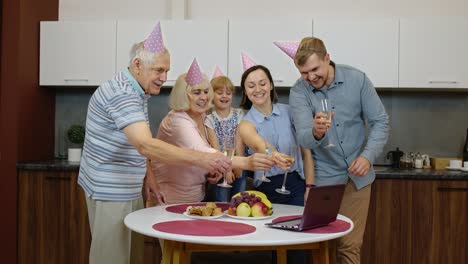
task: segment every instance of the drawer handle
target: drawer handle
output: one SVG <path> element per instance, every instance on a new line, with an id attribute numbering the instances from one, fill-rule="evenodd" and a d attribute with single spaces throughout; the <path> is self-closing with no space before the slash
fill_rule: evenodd
<path id="1" fill-rule="evenodd" d="M 438 80 L 440 81 L 429 81 L 429 83 L 434 84 L 456 84 L 459 82 L 455 81 L 442 81 Z"/>
<path id="2" fill-rule="evenodd" d="M 71 177 L 61 176 L 46 176 L 46 180 L 67 180 L 67 181 L 71 180 Z"/>
<path id="3" fill-rule="evenodd" d="M 437 190 L 441 192 L 450 192 L 454 191 L 463 192 L 468 192 L 468 188 L 466 187 L 438 187 Z"/>
<path id="4" fill-rule="evenodd" d="M 66 82 L 88 82 L 88 78 L 67 78 L 63 80 Z"/>

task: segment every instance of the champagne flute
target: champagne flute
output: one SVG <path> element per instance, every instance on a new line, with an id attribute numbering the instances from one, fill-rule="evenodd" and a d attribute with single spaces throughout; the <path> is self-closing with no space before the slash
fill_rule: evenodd
<path id="1" fill-rule="evenodd" d="M 324 119 L 330 122 L 331 125 L 332 119 L 332 112 L 330 107 L 329 106 L 329 100 L 325 98 L 323 99 L 321 99 L 321 101 L 322 113 L 326 115 L 326 116 Z M 329 125 L 327 130 L 328 136 L 328 144 L 323 148 L 328 148 L 335 147 L 334 141 L 332 135 L 332 133 L 330 125 Z"/>
<path id="2" fill-rule="evenodd" d="M 291 167 L 293 166 L 297 152 L 297 145 L 293 144 L 289 146 L 289 152 L 287 157 L 285 157 L 291 165 Z M 287 195 L 291 193 L 290 191 L 286 189 L 286 183 L 288 171 L 285 171 L 284 177 L 283 180 L 282 187 L 280 188 L 275 189 L 276 192 Z"/>
<path id="3" fill-rule="evenodd" d="M 274 153 L 275 148 L 273 145 L 268 142 L 266 138 L 263 138 L 265 146 L 265 154 L 269 156 L 270 157 L 272 157 L 273 151 Z M 265 182 L 271 182 L 271 180 L 266 177 L 266 175 L 267 171 L 264 171 L 263 175 L 260 179 L 260 181 Z M 271 137 L 272 142 L 273 140 L 273 144 L 275 144 L 277 142 L 278 138 L 277 139 L 278 135 L 276 134 L 272 134 Z"/>
<path id="4" fill-rule="evenodd" d="M 225 156 L 231 160 L 232 160 L 233 157 L 235 153 L 235 135 L 230 137 L 226 132 L 226 135 L 224 136 L 223 145 L 223 152 Z M 226 174 L 228 173 L 224 173 L 223 178 L 223 182 L 218 184 L 217 185 L 217 186 L 227 188 L 232 188 L 232 185 L 231 185 L 227 183 Z"/>

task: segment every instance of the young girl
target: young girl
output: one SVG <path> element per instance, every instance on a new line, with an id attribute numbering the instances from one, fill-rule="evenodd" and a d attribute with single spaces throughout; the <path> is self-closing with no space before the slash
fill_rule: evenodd
<path id="1" fill-rule="evenodd" d="M 208 129 L 208 135 L 213 145 L 222 152 L 224 151 L 223 141 L 224 143 L 226 137 L 231 140 L 236 137 L 236 146 L 243 145 L 239 137 L 237 137 L 237 127 L 244 115 L 244 111 L 241 109 L 236 109 L 232 108 L 232 101 L 234 90 L 234 86 L 229 78 L 225 76 L 219 76 L 212 79 L 211 83 L 214 93 L 213 101 L 214 107 L 211 112 L 207 117 L 205 123 Z M 231 172 L 226 175 L 227 182 L 233 186 L 229 188 L 214 186 L 216 195 L 216 201 L 222 202 L 226 202 L 237 192 L 245 190 L 246 180 L 241 171 Z M 235 153 L 238 155 L 243 156 L 244 153 Z"/>

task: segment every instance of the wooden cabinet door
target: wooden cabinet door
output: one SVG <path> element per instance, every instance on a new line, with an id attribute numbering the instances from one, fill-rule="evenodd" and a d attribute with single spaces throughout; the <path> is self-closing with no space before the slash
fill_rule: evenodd
<path id="1" fill-rule="evenodd" d="M 395 18 L 379 18 L 351 19 L 321 18 L 319 19 L 314 19 L 313 28 L 314 36 L 323 40 L 332 59 L 335 63 L 342 64 L 346 64 L 357 68 L 365 72 L 373 83 L 375 87 L 387 87 L 391 88 L 398 87 L 398 61 L 399 21 Z"/>
<path id="2" fill-rule="evenodd" d="M 439 263 L 443 264 L 450 263 L 468 263 L 468 181 L 440 181 L 433 184 L 433 197 L 434 219 L 432 229 L 432 238 L 430 259 L 432 263 Z"/>
<path id="3" fill-rule="evenodd" d="M 305 19 L 249 19 L 237 19 L 229 20 L 229 76 L 235 86 L 240 86 L 241 76 L 244 71 L 242 63 L 241 52 L 243 52 L 254 60 L 256 64 L 260 64 L 265 66 L 271 71 L 275 86 L 292 86 L 300 76 L 299 72 L 296 68 L 293 60 L 273 44 L 274 41 L 301 41 L 302 37 L 312 36 L 312 19 L 303 18 Z"/>
<path id="4" fill-rule="evenodd" d="M 20 171 L 18 179 L 18 260 L 18 264 L 24 264 L 35 263 L 40 264 L 44 263 L 44 243 L 43 243 L 45 234 L 41 227 L 44 226 L 42 194 L 43 178 L 39 176 L 35 173 L 30 171 Z"/>
<path id="5" fill-rule="evenodd" d="M 91 240 L 87 215 L 86 205 L 83 192 L 76 182 L 77 178 L 77 172 L 55 171 L 20 171 L 19 176 L 19 222 L 18 227 L 19 238 L 18 243 L 19 263 L 73 263 L 80 264 L 88 262 L 89 248 Z"/>
<path id="6" fill-rule="evenodd" d="M 185 21 L 161 21 L 161 28 L 164 43 L 171 55 L 171 65 L 165 86 L 173 86 L 178 76 L 187 72 L 194 58 L 196 58 L 202 71 L 210 80 L 216 66 L 219 66 L 224 73 L 227 74 L 228 26 L 227 20 L 209 20 L 192 21 L 189 20 Z M 142 41 L 147 37 L 154 27 L 157 21 L 153 20 L 134 20 L 130 21 L 120 20 L 117 23 L 117 72 L 128 66 L 131 58 L 129 54 L 131 49 L 134 44 Z"/>
<path id="7" fill-rule="evenodd" d="M 468 221 L 468 181 L 388 179 L 377 179 L 372 186 L 372 195 L 362 251 L 362 264 L 420 263 L 435 264 L 458 263 L 468 263 L 468 229 L 465 225 Z"/>
<path id="8" fill-rule="evenodd" d="M 428 18 L 404 18 L 400 19 L 400 48 L 399 87 L 424 88 L 468 88 L 468 69 L 465 64 L 468 60 L 468 52 L 466 48 L 468 45 L 468 18 L 464 17 L 432 17 Z"/>
<path id="9" fill-rule="evenodd" d="M 40 85 L 55 86 L 97 86 L 115 75 L 116 29 L 116 21 L 86 22 L 65 22 L 41 22 L 40 51 Z"/>

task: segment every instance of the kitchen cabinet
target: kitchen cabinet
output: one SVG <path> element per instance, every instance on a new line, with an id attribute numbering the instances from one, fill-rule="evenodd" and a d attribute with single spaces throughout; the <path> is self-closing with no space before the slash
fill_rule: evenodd
<path id="1" fill-rule="evenodd" d="M 77 183 L 78 171 L 30 170 L 19 170 L 18 175 L 19 192 L 18 197 L 18 264 L 25 264 L 35 263 L 40 264 L 57 264 L 68 263 L 84 264 L 88 263 L 91 238 L 89 226 L 85 195 L 82 189 Z M 161 249 L 157 239 L 145 236 L 144 253 L 144 264 L 160 264 L 161 258 Z"/>
<path id="2" fill-rule="evenodd" d="M 219 66 L 224 73 L 227 74 L 228 24 L 227 20 L 218 20 L 202 21 L 204 20 L 188 21 L 161 21 L 161 28 L 163 35 L 163 40 L 171 55 L 171 68 L 168 74 L 168 79 L 165 85 L 172 86 L 179 75 L 187 72 L 194 58 L 196 58 L 202 71 L 211 79 L 216 66 Z M 130 49 L 134 44 L 144 40 L 154 27 L 157 21 L 151 20 L 119 20 L 117 23 L 117 65 L 116 67 L 118 71 L 128 66 L 130 61 Z"/>
<path id="3" fill-rule="evenodd" d="M 466 66 L 468 59 L 468 52 L 466 48 L 468 45 L 468 17 L 431 17 L 429 18 L 402 18 L 400 21 L 400 52 L 399 87 L 422 88 L 468 88 L 468 69 Z"/>
<path id="4" fill-rule="evenodd" d="M 300 75 L 294 64 L 293 60 L 272 43 L 275 41 L 299 41 L 306 36 L 312 36 L 312 19 L 303 18 L 305 19 L 263 19 L 259 20 L 237 19 L 229 20 L 229 68 L 228 75 L 236 86 L 240 86 L 240 82 L 243 71 L 241 53 L 243 52 L 254 60 L 256 64 L 260 64 L 266 66 L 270 70 L 276 86 L 292 86 L 300 76 Z"/>
<path id="5" fill-rule="evenodd" d="M 373 83 L 375 87 L 398 87 L 398 67 L 399 21 L 395 18 L 367 18 L 357 19 L 322 18 L 318 19 L 314 19 L 313 28 L 314 36 L 323 40 L 326 46 L 331 58 L 335 63 L 342 64 L 346 64 L 357 68 L 365 72 Z"/>
<path id="6" fill-rule="evenodd" d="M 89 248 L 91 238 L 89 229 L 85 199 L 82 189 L 76 183 L 78 172 L 62 171 L 32 171 L 20 170 L 18 177 L 19 188 L 18 203 L 18 264 L 40 263 L 73 263 L 80 264 L 88 262 Z"/>
<path id="7" fill-rule="evenodd" d="M 101 22 L 41 22 L 40 41 L 40 85 L 49 86 L 97 86 L 115 75 L 116 29 L 116 21 L 103 21 Z"/>
<path id="8" fill-rule="evenodd" d="M 382 264 L 405 263 L 423 263 L 434 264 L 457 263 L 468 263 L 468 228 L 466 224 L 468 220 L 468 181 L 442 180 L 377 179 L 372 186 L 372 195 L 362 251 L 362 263 L 378 263 Z"/>

